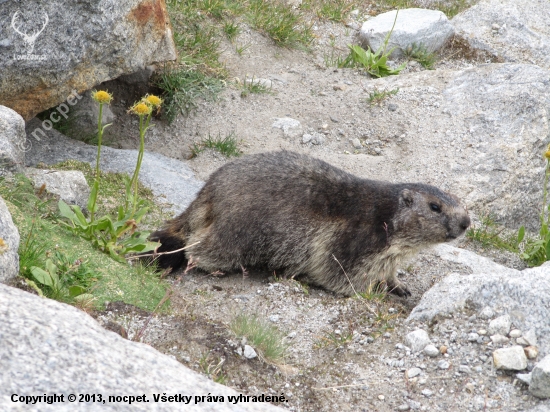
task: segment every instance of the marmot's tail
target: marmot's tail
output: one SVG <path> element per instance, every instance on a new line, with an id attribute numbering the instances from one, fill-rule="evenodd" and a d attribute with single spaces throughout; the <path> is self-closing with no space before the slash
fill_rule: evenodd
<path id="1" fill-rule="evenodd" d="M 157 231 L 151 234 L 149 238 L 152 241 L 157 241 L 161 243 L 161 245 L 157 250 L 157 252 L 172 252 L 185 247 L 185 241 L 178 232 L 174 232 L 172 228 L 168 227 Z M 172 268 L 174 271 L 187 264 L 187 259 L 184 251 L 182 250 L 174 253 L 163 254 L 154 258 L 155 262 L 157 262 L 159 268 Z"/>

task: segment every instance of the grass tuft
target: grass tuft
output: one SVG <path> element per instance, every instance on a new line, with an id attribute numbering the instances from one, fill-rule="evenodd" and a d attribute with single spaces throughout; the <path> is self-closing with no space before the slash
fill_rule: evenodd
<path id="1" fill-rule="evenodd" d="M 513 236 L 508 236 L 504 235 L 504 228 L 500 228 L 491 214 L 485 214 L 480 216 L 480 223 L 476 225 L 472 225 L 467 231 L 466 234 L 467 238 L 474 240 L 484 247 L 491 247 L 517 253 L 519 251 L 517 239 Z"/>
<path id="2" fill-rule="evenodd" d="M 437 60 L 436 54 L 432 52 L 429 52 L 423 44 L 419 44 L 413 43 L 407 47 L 404 51 L 405 55 L 410 59 L 415 60 L 419 63 L 425 68 L 430 70 L 434 70 L 434 65 Z"/>
<path id="3" fill-rule="evenodd" d="M 258 351 L 260 357 L 267 362 L 276 364 L 282 362 L 289 345 L 285 343 L 283 333 L 274 326 L 269 324 L 267 320 L 261 319 L 255 315 L 240 314 L 230 324 L 231 330 L 239 337 L 246 337 L 248 342 Z"/>
<path id="4" fill-rule="evenodd" d="M 199 154 L 206 149 L 212 149 L 216 150 L 222 154 L 227 157 L 236 156 L 240 156 L 241 152 L 238 147 L 238 142 L 233 131 L 226 136 L 223 139 L 219 133 L 217 137 L 213 137 L 209 134 L 207 138 L 203 140 L 199 143 L 195 143 L 191 149 L 191 157 L 195 157 Z"/>
<path id="5" fill-rule="evenodd" d="M 389 97 L 398 93 L 399 89 L 400 88 L 395 88 L 397 89 L 378 91 L 380 90 L 373 90 L 375 91 L 369 93 L 369 97 L 367 99 L 368 102 L 371 106 L 379 104 L 383 101 Z"/>

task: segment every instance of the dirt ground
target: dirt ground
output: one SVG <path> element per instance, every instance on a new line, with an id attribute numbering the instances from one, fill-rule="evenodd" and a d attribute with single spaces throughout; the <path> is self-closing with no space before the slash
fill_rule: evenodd
<path id="1" fill-rule="evenodd" d="M 152 317 L 140 339 L 187 366 L 246 394 L 284 394 L 290 401 L 281 406 L 294 411 L 359 411 L 438 410 L 454 411 L 479 410 L 522 411 L 538 403 L 512 375 L 494 371 L 489 348 L 459 339 L 455 342 L 437 328 L 443 325 L 450 331 L 461 333 L 486 327 L 486 322 L 465 311 L 431 325 L 412 325 L 405 322 L 407 315 L 430 285 L 452 272 L 469 273 L 465 268 L 449 265 L 428 252 L 422 254 L 405 269 L 401 278 L 414 293 L 409 299 L 390 297 L 383 302 L 346 298 L 287 279 L 276 279 L 269 273 L 235 274 L 216 278 L 197 271 L 173 276 L 172 314 Z M 357 43 L 356 30 L 342 24 L 318 22 L 314 29 L 319 38 L 310 52 L 279 48 L 264 36 L 244 26 L 234 45 L 224 40 L 222 58 L 231 74 L 228 86 L 216 102 L 202 102 L 189 117 L 179 116 L 172 125 L 159 121 L 148 133 L 145 149 L 187 161 L 198 177 L 203 179 L 229 159 L 209 150 L 190 160 L 190 146 L 208 136 L 225 136 L 232 131 L 238 137 L 243 154 L 285 149 L 311 154 L 357 175 L 376 178 L 376 164 L 382 159 L 374 148 L 384 148 L 407 127 L 397 123 L 384 126 L 376 123 L 377 113 L 391 109 L 391 97 L 376 106 L 369 106 L 366 98 L 374 89 L 371 78 L 353 69 L 326 68 L 325 60 L 332 54 L 347 55 L 347 44 Z M 229 322 L 240 313 L 256 314 L 267 319 L 285 334 L 289 349 L 281 364 L 270 364 L 257 358 L 248 360 L 236 353 L 243 341 L 229 330 Z M 102 324 L 133 339 L 151 315 L 113 301 L 105 311 L 96 315 Z M 129 93 L 124 99 L 115 97 L 113 111 L 119 116 L 110 131 L 114 148 L 137 148 L 137 138 L 128 130 L 135 130 L 135 121 L 123 113 L 133 96 Z M 465 68 L 491 61 L 490 57 L 474 53 L 457 40 L 446 47 L 436 65 L 436 70 Z M 417 326 L 421 326 L 431 334 L 435 343 L 455 350 L 435 358 L 407 353 L 402 347 L 404 336 Z M 318 132 L 326 138 L 323 145 L 304 144 L 301 137 L 284 137 L 282 130 L 271 127 L 275 119 L 286 117 L 300 120 L 303 132 Z M 238 82 L 252 77 L 271 80 L 272 88 L 269 94 L 253 94 L 243 97 Z M 521 261 L 510 255 L 491 252 L 496 259 L 511 266 L 522 267 Z M 357 137 L 379 143 L 355 151 L 349 140 Z M 405 372 L 412 367 L 418 367 L 423 371 L 418 377 L 409 378 Z M 410 62 L 404 73 L 424 70 L 417 62 Z M 458 367 L 466 362 L 473 373 L 459 373 Z M 241 56 L 235 50 L 235 44 L 248 46 Z M 445 359 L 452 365 L 444 370 L 437 365 Z M 474 248 L 468 241 L 462 239 L 458 246 Z"/>

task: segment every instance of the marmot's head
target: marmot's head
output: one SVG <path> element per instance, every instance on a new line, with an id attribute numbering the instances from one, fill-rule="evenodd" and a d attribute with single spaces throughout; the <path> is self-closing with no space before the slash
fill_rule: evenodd
<path id="1" fill-rule="evenodd" d="M 410 244 L 430 244 L 451 241 L 462 235 L 471 223 L 467 211 L 460 203 L 456 197 L 433 186 L 421 184 L 403 185 L 399 193 L 399 206 L 394 223 L 395 236 L 406 239 Z"/>

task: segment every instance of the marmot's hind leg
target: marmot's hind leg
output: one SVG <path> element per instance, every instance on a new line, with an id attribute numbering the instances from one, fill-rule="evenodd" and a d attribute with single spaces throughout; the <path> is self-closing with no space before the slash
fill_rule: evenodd
<path id="1" fill-rule="evenodd" d="M 157 231 L 150 235 L 149 240 L 153 241 L 157 241 L 161 243 L 161 245 L 157 250 L 157 252 L 171 252 L 182 248 L 186 246 L 183 236 L 179 233 L 174 231 L 172 227 L 168 227 L 168 228 Z M 187 264 L 187 259 L 184 250 L 175 253 L 165 254 L 155 257 L 155 260 L 160 268 L 172 268 L 174 271 Z"/>

